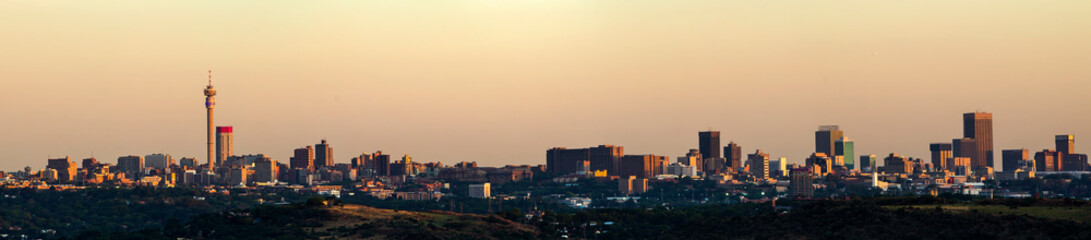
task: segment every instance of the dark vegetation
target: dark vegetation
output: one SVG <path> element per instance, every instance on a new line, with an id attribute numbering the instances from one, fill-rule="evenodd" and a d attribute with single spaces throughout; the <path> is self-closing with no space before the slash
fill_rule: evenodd
<path id="1" fill-rule="evenodd" d="M 949 239 L 960 238 L 983 239 L 1091 239 L 1091 231 L 1087 223 L 1009 214 L 985 214 L 974 211 L 960 212 L 944 211 L 937 207 L 926 209 L 907 207 L 882 207 L 891 206 L 966 204 L 958 199 L 930 197 L 904 197 L 808 202 L 781 202 L 793 206 L 787 213 L 775 211 L 770 204 L 709 205 L 673 209 L 663 208 L 639 208 L 588 210 L 572 214 L 559 214 L 547 213 L 537 225 L 550 237 L 568 236 L 578 238 L 613 239 Z M 972 203 L 980 205 L 999 205 L 1088 207 L 1089 202 L 1073 200 L 1012 199 L 1008 200 L 983 200 Z"/>
<path id="2" fill-rule="evenodd" d="M 138 187 L 129 189 L 104 187 L 81 190 L 55 191 L 39 191 L 31 189 L 0 189 L 0 233 L 14 235 L 27 233 L 30 237 L 49 238 L 74 235 L 86 231 L 111 232 L 126 232 L 149 228 L 158 228 L 171 221 L 183 222 L 201 214 L 221 212 L 229 209 L 246 208 L 258 205 L 254 198 L 227 194 L 207 194 L 192 188 L 157 188 Z M 200 200 L 194 196 L 205 198 Z"/>
<path id="3" fill-rule="evenodd" d="M 540 198 L 505 201 L 501 212 L 499 200 L 491 200 L 493 215 L 455 214 L 459 212 L 487 214 L 490 201 L 460 197 L 446 197 L 437 201 L 413 201 L 350 196 L 340 199 L 312 198 L 308 195 L 292 192 L 255 192 L 211 193 L 191 188 L 120 188 L 104 187 L 65 191 L 43 191 L 19 189 L 0 189 L 0 234 L 27 234 L 29 238 L 108 239 L 308 239 L 327 238 L 346 239 L 363 238 L 430 239 L 529 238 L 552 239 L 563 237 L 597 239 L 681 239 L 685 238 L 712 239 L 942 239 L 967 237 L 991 239 L 1091 239 L 1089 219 L 1078 215 L 1091 212 L 1091 202 L 1069 198 L 1055 199 L 986 199 L 976 196 L 942 194 L 938 196 L 862 197 L 842 197 L 835 200 L 812 201 L 778 200 L 776 210 L 769 204 L 718 204 L 723 200 L 702 181 L 681 182 L 681 187 L 647 193 L 639 202 L 607 203 L 599 197 L 594 197 L 600 209 L 574 210 Z M 1086 180 L 1052 177 L 1044 179 L 993 183 L 1001 186 L 1023 189 L 1043 189 L 1059 193 L 1082 194 Z M 339 204 L 356 204 L 392 210 L 400 215 L 377 220 L 346 218 Z M 582 187 L 572 186 L 568 189 L 583 194 L 607 190 L 603 183 L 580 182 Z M 521 186 L 555 194 L 564 189 L 551 185 Z M 295 204 L 284 206 L 260 205 L 257 200 L 278 201 L 282 198 Z M 692 201 L 684 204 L 656 202 L 660 198 Z M 518 226 L 531 226 L 536 231 L 509 231 Z M 527 216 L 536 207 L 545 214 Z M 705 204 L 695 203 L 703 196 L 708 196 Z M 577 194 L 566 191 L 565 196 Z"/>

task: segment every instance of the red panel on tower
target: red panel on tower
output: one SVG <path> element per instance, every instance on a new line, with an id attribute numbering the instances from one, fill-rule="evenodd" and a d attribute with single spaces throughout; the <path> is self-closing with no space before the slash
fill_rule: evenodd
<path id="1" fill-rule="evenodd" d="M 231 126 L 220 126 L 218 127 L 217 128 L 217 132 L 220 133 L 233 133 L 233 127 Z"/>

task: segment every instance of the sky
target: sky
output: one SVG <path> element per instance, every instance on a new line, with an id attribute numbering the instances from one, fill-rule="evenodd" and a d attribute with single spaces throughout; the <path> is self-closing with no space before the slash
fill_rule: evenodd
<path id="1" fill-rule="evenodd" d="M 87 158 L 115 164 L 118 156 L 163 153 L 206 161 L 206 126 L 202 91 L 212 70 L 216 95 L 215 124 L 234 127 L 235 155 L 263 153 L 287 163 L 293 149 L 329 140 L 337 163 L 347 163 L 354 156 L 379 150 L 397 157 L 408 155 L 421 162 L 477 161 L 480 165 L 545 164 L 546 150 L 552 147 L 585 147 L 606 144 L 625 146 L 625 154 L 653 154 L 677 157 L 698 146 L 697 131 L 720 130 L 723 144 L 734 141 L 747 153 L 758 149 L 798 164 L 814 150 L 814 131 L 821 125 L 837 124 L 856 144 L 856 154 L 899 154 L 928 159 L 928 144 L 962 137 L 961 113 L 979 111 L 994 113 L 994 150 L 1028 148 L 1032 152 L 1052 147 L 1055 134 L 1076 134 L 1076 152 L 1086 152 L 1082 139 L 1091 135 L 1091 108 L 1086 97 L 1091 86 L 1091 1 L 522 1 L 0 1 L 0 136 L 0 170 L 42 169 L 49 157 Z"/>

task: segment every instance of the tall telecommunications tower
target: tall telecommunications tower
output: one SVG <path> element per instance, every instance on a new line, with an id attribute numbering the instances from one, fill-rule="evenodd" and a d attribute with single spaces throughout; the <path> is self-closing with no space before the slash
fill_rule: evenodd
<path id="1" fill-rule="evenodd" d="M 205 104 L 207 111 L 207 139 L 208 154 L 207 159 L 208 163 L 208 167 L 211 171 L 216 166 L 214 152 L 214 124 L 213 120 L 214 96 L 217 94 L 211 83 L 211 70 L 209 70 L 209 74 L 208 85 L 204 90 L 204 95 L 206 96 L 206 100 Z"/>

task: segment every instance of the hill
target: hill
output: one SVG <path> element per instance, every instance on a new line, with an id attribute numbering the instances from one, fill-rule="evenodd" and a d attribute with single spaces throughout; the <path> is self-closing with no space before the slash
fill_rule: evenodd
<path id="1" fill-rule="evenodd" d="M 169 223 L 161 229 L 149 229 L 133 232 L 116 232 L 104 234 L 96 232 L 87 232 L 75 237 L 79 239 L 173 239 L 178 238 L 201 239 L 476 239 L 538 239 L 540 235 L 536 228 L 517 223 L 492 215 L 461 214 L 441 211 L 417 212 L 374 208 L 362 205 L 340 204 L 327 206 L 323 200 L 312 200 L 305 203 L 281 206 L 263 206 L 248 210 L 238 210 L 202 215 L 185 224 Z"/>

